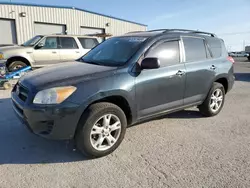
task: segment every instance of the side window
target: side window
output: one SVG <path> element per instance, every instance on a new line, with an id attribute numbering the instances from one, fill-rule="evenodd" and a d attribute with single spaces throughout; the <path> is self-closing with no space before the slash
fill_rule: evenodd
<path id="1" fill-rule="evenodd" d="M 212 53 L 213 57 L 213 58 L 217 58 L 222 56 L 222 44 L 220 40 L 211 38 L 212 39 L 208 39 L 207 42 Z"/>
<path id="2" fill-rule="evenodd" d="M 42 49 L 56 49 L 58 48 L 57 37 L 47 37 L 40 42 L 42 45 L 43 43 L 43 47 L 39 48 Z"/>
<path id="3" fill-rule="evenodd" d="M 91 38 L 78 38 L 81 44 L 84 49 L 91 49 L 95 47 L 97 44 L 98 46 L 98 42 L 97 39 Z"/>
<path id="4" fill-rule="evenodd" d="M 177 64 L 180 62 L 180 56 L 179 45 L 179 41 L 168 41 L 170 42 L 165 42 L 153 47 L 150 50 L 146 55 L 146 57 L 156 57 L 160 60 L 161 66 L 162 67 L 168 66 L 172 65 Z"/>
<path id="5" fill-rule="evenodd" d="M 184 37 L 183 39 L 185 51 L 186 59 L 187 62 L 199 61 L 202 60 L 207 59 L 207 54 L 205 44 L 203 39 L 196 38 L 192 38 Z"/>
<path id="6" fill-rule="evenodd" d="M 78 49 L 77 43 L 76 42 L 74 38 L 70 37 L 59 37 L 60 45 L 60 49 Z"/>

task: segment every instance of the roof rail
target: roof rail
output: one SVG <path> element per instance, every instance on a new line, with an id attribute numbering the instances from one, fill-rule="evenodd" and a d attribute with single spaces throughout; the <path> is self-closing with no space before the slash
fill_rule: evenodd
<path id="1" fill-rule="evenodd" d="M 180 29 L 159 29 L 155 30 L 150 30 L 146 32 L 155 32 L 162 31 L 162 33 L 175 32 L 179 32 L 194 33 L 208 35 L 213 36 L 211 37 L 215 37 L 217 36 L 213 33 L 198 31 L 194 30 Z"/>
<path id="2" fill-rule="evenodd" d="M 191 33 L 202 34 L 209 35 L 213 37 L 215 37 L 217 36 L 213 33 L 206 32 L 195 30 L 180 29 L 167 29 L 162 33 L 172 32 L 176 32 L 174 31 L 179 32 L 184 32 Z"/>
<path id="3" fill-rule="evenodd" d="M 144 32 L 148 32 L 146 31 L 132 31 L 125 34 L 135 33 Z"/>

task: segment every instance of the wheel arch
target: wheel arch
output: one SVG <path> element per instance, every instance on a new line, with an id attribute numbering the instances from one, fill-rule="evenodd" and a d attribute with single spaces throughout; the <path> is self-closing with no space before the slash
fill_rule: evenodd
<path id="1" fill-rule="evenodd" d="M 21 56 L 15 56 L 11 57 L 7 60 L 6 65 L 6 67 L 10 67 L 8 66 L 14 61 L 20 61 L 24 62 L 27 66 L 31 66 L 31 65 L 30 61 L 26 58 Z"/>
<path id="2" fill-rule="evenodd" d="M 228 90 L 228 88 L 229 82 L 227 76 L 226 75 L 222 75 L 217 77 L 216 77 L 214 81 L 215 82 L 222 84 L 224 88 L 226 94 Z"/>

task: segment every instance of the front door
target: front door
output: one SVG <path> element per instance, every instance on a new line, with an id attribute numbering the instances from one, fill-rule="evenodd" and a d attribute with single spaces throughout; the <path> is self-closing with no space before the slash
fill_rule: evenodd
<path id="1" fill-rule="evenodd" d="M 160 60 L 160 64 L 161 64 L 159 69 L 143 70 L 141 72 L 136 79 L 136 99 L 139 119 L 159 113 L 180 107 L 183 105 L 183 101 L 185 86 L 185 67 L 183 63 L 181 63 L 180 58 L 179 41 L 166 41 L 152 46 L 149 51 L 144 57 L 156 57 Z"/>
<path id="2" fill-rule="evenodd" d="M 42 44 L 40 48 L 39 47 L 35 47 L 33 54 L 34 62 L 35 60 L 34 66 L 39 66 L 37 67 L 43 66 L 55 64 L 60 62 L 60 56 L 58 48 L 58 41 L 57 37 L 47 37 L 43 39 L 39 44 Z"/>

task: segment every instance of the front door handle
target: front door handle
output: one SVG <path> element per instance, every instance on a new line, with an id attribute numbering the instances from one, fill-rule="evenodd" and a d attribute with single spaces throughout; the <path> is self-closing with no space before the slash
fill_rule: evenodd
<path id="1" fill-rule="evenodd" d="M 53 55 L 54 54 L 58 53 L 56 51 L 52 51 Z"/>
<path id="2" fill-rule="evenodd" d="M 178 73 L 177 71 L 176 75 L 181 76 L 185 74 L 185 72 L 180 70 L 178 70 Z"/>
<path id="3" fill-rule="evenodd" d="M 215 70 L 216 68 L 217 67 L 213 65 L 209 68 L 212 70 Z"/>
<path id="4" fill-rule="evenodd" d="M 78 51 L 76 51 L 76 53 L 81 53 Z"/>

